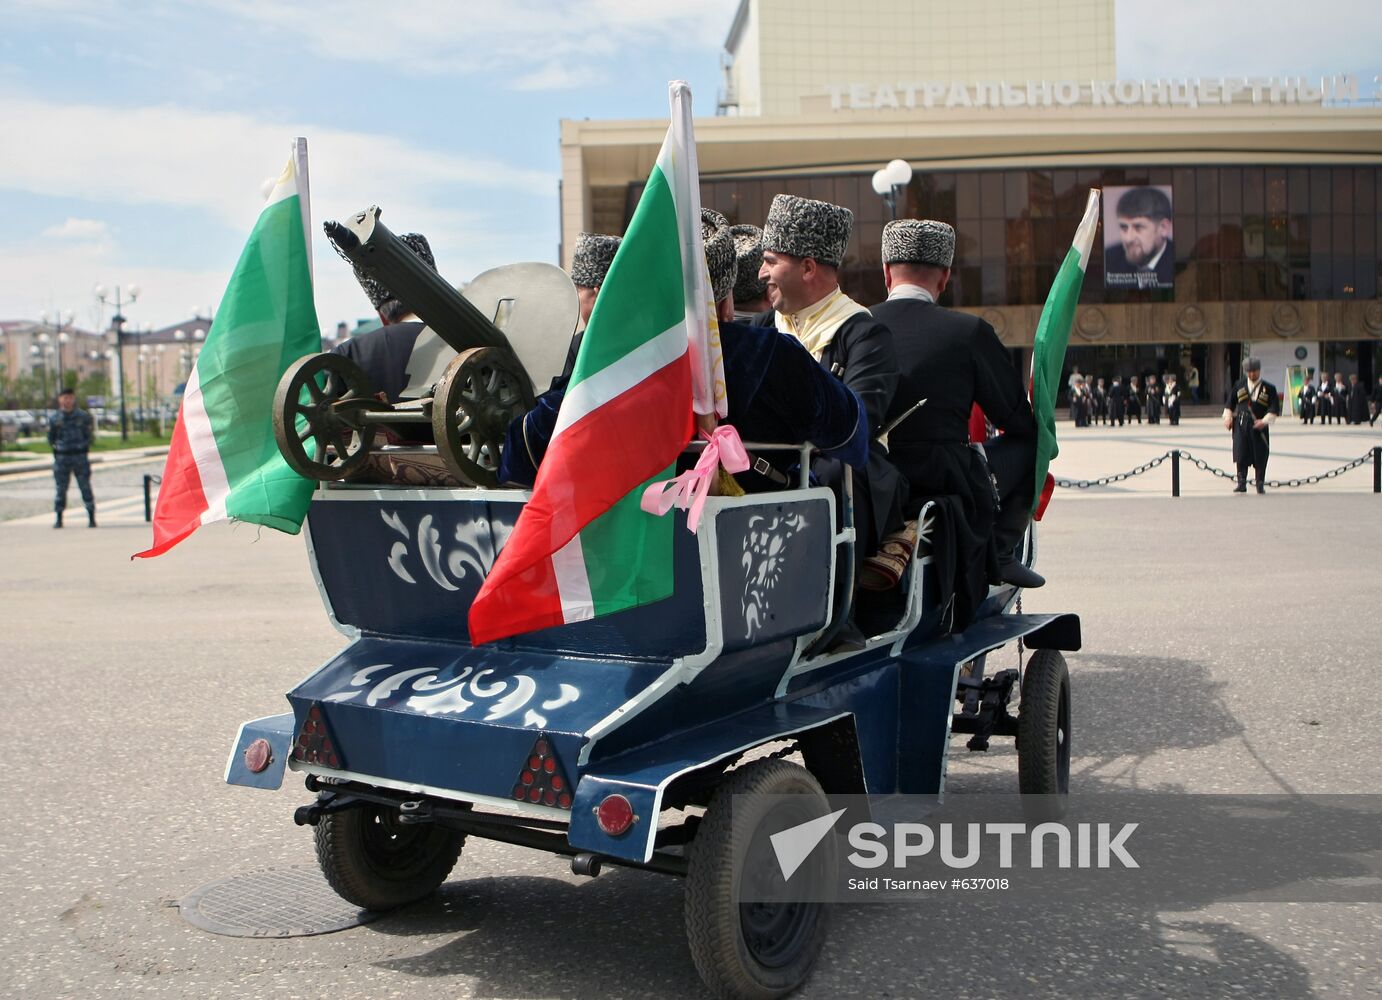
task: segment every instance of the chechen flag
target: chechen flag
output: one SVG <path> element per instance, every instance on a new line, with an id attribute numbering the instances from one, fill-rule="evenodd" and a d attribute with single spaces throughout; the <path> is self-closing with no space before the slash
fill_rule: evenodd
<path id="1" fill-rule="evenodd" d="M 1076 230 L 1073 242 L 1056 276 L 1039 320 L 1034 338 L 1031 400 L 1037 424 L 1036 488 L 1031 507 L 1039 519 L 1050 497 L 1054 481 L 1047 478 L 1049 465 L 1059 452 L 1056 436 L 1055 405 L 1071 329 L 1099 217 L 1100 190 L 1090 190 L 1085 215 Z"/>
<path id="2" fill-rule="evenodd" d="M 472 642 L 478 644 L 537 629 L 583 620 L 669 597 L 672 592 L 672 520 L 644 512 L 639 505 L 642 487 L 652 479 L 666 479 L 694 430 L 693 412 L 724 415 L 723 370 L 718 354 L 718 329 L 712 336 L 708 283 L 701 241 L 699 183 L 691 123 L 691 95 L 685 82 L 670 83 L 671 125 L 625 235 L 606 276 L 582 342 L 551 441 L 538 472 L 531 497 L 471 607 L 468 622 Z"/>
<path id="3" fill-rule="evenodd" d="M 293 153 L 276 182 L 241 255 L 187 384 L 165 467 L 153 520 L 153 546 L 135 557 L 161 555 L 204 524 L 231 518 L 294 533 L 300 530 L 315 485 L 289 468 L 277 448 L 272 427 L 273 396 L 285 369 L 298 358 L 322 350 L 313 298 L 309 232 L 310 228 L 306 139 L 298 138 L 293 145 Z"/>

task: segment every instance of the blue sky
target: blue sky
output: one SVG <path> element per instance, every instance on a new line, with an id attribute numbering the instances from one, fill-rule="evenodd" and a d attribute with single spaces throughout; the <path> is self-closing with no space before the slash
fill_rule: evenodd
<path id="1" fill-rule="evenodd" d="M 378 202 L 395 232 L 418 228 L 430 235 L 443 273 L 457 283 L 501 262 L 557 259 L 560 118 L 660 118 L 666 115 L 666 80 L 690 80 L 700 113 L 711 114 L 720 80 L 717 57 L 738 0 L 586 0 L 582 3 L 421 0 L 278 3 L 273 0 L 145 0 L 115 4 L 93 0 L 0 0 L 5 33 L 0 40 L 0 199 L 6 219 L 0 235 L 0 319 L 33 317 L 45 308 L 73 309 L 79 326 L 97 325 L 92 285 L 138 282 L 144 293 L 128 314 L 134 323 L 170 324 L 217 300 L 261 203 L 261 183 L 282 168 L 293 135 L 309 138 L 314 224 Z M 1324 0 L 1306 6 L 1278 1 L 1120 3 L 1117 9 L 1119 77 L 1358 72 L 1366 92 L 1382 66 L 1382 19 L 1375 2 Z M 318 309 L 324 330 L 368 311 L 349 273 L 320 238 L 315 249 Z"/>

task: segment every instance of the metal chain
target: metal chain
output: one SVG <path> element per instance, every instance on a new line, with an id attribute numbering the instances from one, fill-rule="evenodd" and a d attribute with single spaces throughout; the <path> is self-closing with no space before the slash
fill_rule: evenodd
<path id="1" fill-rule="evenodd" d="M 1263 484 L 1274 488 L 1297 487 L 1316 484 L 1326 479 L 1331 479 L 1360 466 L 1371 460 L 1372 455 L 1370 450 L 1358 458 L 1327 472 L 1302 478 L 1296 478 L 1285 480 L 1265 480 Z M 1236 476 L 1195 457 L 1190 452 L 1182 451 L 1181 456 L 1199 468 L 1221 478 L 1236 481 Z"/>
<path id="2" fill-rule="evenodd" d="M 1093 480 L 1069 480 L 1057 478 L 1055 482 L 1058 487 L 1085 489 L 1095 486 L 1104 486 L 1140 475 L 1158 466 L 1171 456 L 1169 451 L 1129 471 Z"/>
<path id="3" fill-rule="evenodd" d="M 1154 469 L 1172 456 L 1169 451 L 1129 471 L 1092 480 L 1072 480 L 1056 478 L 1055 483 L 1059 487 L 1085 489 L 1097 486 L 1104 486 L 1129 479 Z M 1362 465 L 1372 459 L 1370 451 L 1339 467 L 1320 474 L 1307 477 L 1284 480 L 1267 480 L 1264 485 L 1276 488 L 1293 487 L 1316 484 L 1326 479 L 1332 479 Z M 1184 450 L 1180 450 L 1180 457 L 1198 468 L 1220 478 L 1236 481 L 1236 475 L 1214 466 Z"/>

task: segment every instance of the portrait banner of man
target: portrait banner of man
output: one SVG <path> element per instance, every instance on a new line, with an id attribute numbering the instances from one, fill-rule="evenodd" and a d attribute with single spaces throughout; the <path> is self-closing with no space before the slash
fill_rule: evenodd
<path id="1" fill-rule="evenodd" d="M 1145 185 L 1141 186 L 1112 186 L 1105 189 L 1104 208 L 1104 237 L 1105 287 L 1128 289 L 1173 289 L 1175 255 L 1173 242 L 1172 189 L 1170 185 Z"/>

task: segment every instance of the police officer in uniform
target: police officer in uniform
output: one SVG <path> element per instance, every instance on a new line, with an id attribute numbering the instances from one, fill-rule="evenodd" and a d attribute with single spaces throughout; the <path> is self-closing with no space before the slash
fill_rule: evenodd
<path id="1" fill-rule="evenodd" d="M 975 534 L 990 543 L 998 581 L 1026 587 L 1040 587 L 1045 579 L 1018 561 L 1015 552 L 1030 519 L 1036 445 L 1036 422 L 1021 379 L 993 328 L 979 317 L 942 308 L 935 303 L 949 282 L 955 247 L 955 229 L 942 222 L 908 219 L 889 222 L 883 232 L 882 255 L 889 298 L 871 311 L 892 330 L 901 381 L 889 412 L 890 422 L 904 416 L 922 398 L 926 404 L 900 421 L 889 433 L 890 456 L 911 487 L 906 513 L 914 518 L 926 497 L 957 494 L 964 499 L 966 518 Z M 989 422 L 1005 433 L 985 443 L 986 457 L 970 445 L 968 426 L 971 409 L 977 402 Z M 1072 400 L 1072 405 L 1088 406 L 1088 399 Z"/>
<path id="2" fill-rule="evenodd" d="M 61 529 L 70 479 L 74 474 L 88 515 L 88 527 L 97 528 L 94 497 L 90 483 L 90 470 L 88 454 L 94 435 L 94 423 L 89 413 L 75 407 L 75 389 L 64 386 L 58 397 L 59 409 L 52 415 L 47 432 L 47 438 L 54 455 L 55 501 L 55 529 Z"/>
<path id="3" fill-rule="evenodd" d="M 1259 359 L 1250 356 L 1243 364 L 1244 377 L 1237 381 L 1231 390 L 1229 405 L 1223 412 L 1224 427 L 1232 433 L 1233 457 L 1237 467 L 1237 482 L 1233 492 L 1245 494 L 1247 470 L 1250 466 L 1255 470 L 1256 493 L 1265 493 L 1265 470 L 1269 454 L 1269 427 L 1281 413 L 1280 398 L 1276 387 L 1261 378 L 1261 364 Z"/>

